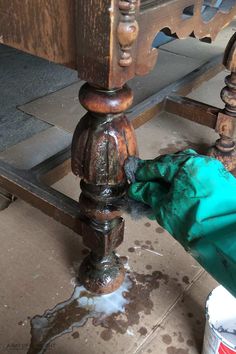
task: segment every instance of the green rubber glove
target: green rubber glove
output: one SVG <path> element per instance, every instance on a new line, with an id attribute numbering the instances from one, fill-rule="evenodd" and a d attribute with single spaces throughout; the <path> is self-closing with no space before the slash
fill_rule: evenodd
<path id="1" fill-rule="evenodd" d="M 136 181 L 130 185 L 129 196 L 134 199 L 149 205 L 152 209 L 155 217 L 159 224 L 169 232 L 215 279 L 236 296 L 236 179 L 224 167 L 222 163 L 212 158 L 199 155 L 193 150 L 189 149 L 179 153 L 166 155 L 156 159 L 144 161 L 140 160 L 135 176 Z"/>

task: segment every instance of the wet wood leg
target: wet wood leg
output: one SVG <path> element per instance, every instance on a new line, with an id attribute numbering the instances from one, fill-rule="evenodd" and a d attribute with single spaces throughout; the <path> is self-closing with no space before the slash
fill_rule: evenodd
<path id="1" fill-rule="evenodd" d="M 81 88 L 79 96 L 81 104 L 89 111 L 79 123 L 74 134 L 72 146 L 72 169 L 75 175 L 82 177 L 80 203 L 86 226 L 83 230 L 83 239 L 85 246 L 91 249 L 91 253 L 82 263 L 79 273 L 79 278 L 87 289 L 98 294 L 111 292 L 117 289 L 123 281 L 125 270 L 119 258 L 115 253 L 115 249 L 123 242 L 124 224 L 120 210 L 113 205 L 126 193 L 126 181 L 123 166 L 126 159 L 137 154 L 136 141 L 133 128 L 127 119 L 123 112 L 131 105 L 133 97 L 131 90 L 126 86 L 120 89 L 108 90 L 100 89 L 86 84 Z"/>
<path id="2" fill-rule="evenodd" d="M 223 89 L 221 93 L 221 97 L 225 104 L 225 108 L 218 118 L 217 123 L 217 132 L 219 133 L 220 137 L 216 142 L 214 147 L 210 150 L 209 155 L 214 157 L 222 161 L 228 170 L 232 170 L 236 168 L 236 153 L 234 137 L 235 125 L 235 120 L 232 120 L 231 117 L 236 118 L 236 32 L 232 37 L 226 49 L 224 58 L 223 62 L 227 70 L 231 71 L 231 74 L 226 77 L 225 81 L 226 85 Z"/>

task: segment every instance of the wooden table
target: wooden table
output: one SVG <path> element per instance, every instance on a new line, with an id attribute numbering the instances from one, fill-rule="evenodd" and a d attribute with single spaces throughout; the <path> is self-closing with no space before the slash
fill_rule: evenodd
<path id="1" fill-rule="evenodd" d="M 11 168 L 2 165 L 0 180 L 9 191 L 22 197 L 82 235 L 85 245 L 91 249 L 91 253 L 83 262 L 80 268 L 79 278 L 88 290 L 98 293 L 113 292 L 124 280 L 124 266 L 114 251 L 123 241 L 124 223 L 121 210 L 117 205 L 122 201 L 127 189 L 127 183 L 123 168 L 126 158 L 138 154 L 133 126 L 124 114 L 133 102 L 133 93 L 125 83 L 136 75 L 145 75 L 153 68 L 158 57 L 158 50 L 152 46 L 156 35 L 161 31 L 169 35 L 180 38 L 191 36 L 207 41 L 214 39 L 218 32 L 232 20 L 236 14 L 236 0 L 66 0 L 0 0 L 0 42 L 78 70 L 79 77 L 87 82 L 81 89 L 79 95 L 81 104 L 87 109 L 88 113 L 79 123 L 74 134 L 72 145 L 72 171 L 81 177 L 81 194 L 79 204 L 72 201 L 42 186 L 35 177 L 29 182 L 24 174 L 16 176 Z M 225 67 L 232 72 L 226 81 L 226 87 L 222 92 L 222 98 L 226 105 L 224 111 L 181 97 L 170 97 L 166 99 L 166 111 L 176 112 L 186 118 L 208 126 L 217 130 L 221 136 L 210 153 L 224 162 L 229 169 L 235 167 L 235 144 L 233 140 L 234 120 L 236 113 L 236 37 L 234 36 L 227 48 L 224 60 Z"/>

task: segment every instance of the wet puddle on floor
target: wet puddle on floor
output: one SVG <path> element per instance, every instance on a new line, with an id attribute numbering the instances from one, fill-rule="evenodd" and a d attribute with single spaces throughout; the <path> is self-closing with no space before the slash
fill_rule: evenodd
<path id="1" fill-rule="evenodd" d="M 125 280 L 120 288 L 111 294 L 97 296 L 89 292 L 82 286 L 76 286 L 70 299 L 57 305 L 52 309 L 45 312 L 42 316 L 36 315 L 31 321 L 31 343 L 27 354 L 40 354 L 44 353 L 52 342 L 57 338 L 61 336 L 85 325 L 88 319 L 92 319 L 93 325 L 103 327 L 101 334 L 102 339 L 106 340 L 110 340 L 115 333 L 125 334 L 130 332 L 128 327 L 139 324 L 141 312 L 147 315 L 150 314 L 153 308 L 153 303 L 150 295 L 153 290 L 159 288 L 160 282 L 167 282 L 166 276 L 161 271 L 155 271 L 150 274 L 141 274 L 133 272 L 127 272 Z M 144 336 L 147 332 L 147 328 L 141 326 L 139 330 L 140 334 Z"/>

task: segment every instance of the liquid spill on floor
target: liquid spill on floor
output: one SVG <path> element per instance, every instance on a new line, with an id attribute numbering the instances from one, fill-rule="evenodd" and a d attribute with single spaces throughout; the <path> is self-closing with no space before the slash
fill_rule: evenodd
<path id="1" fill-rule="evenodd" d="M 114 333 L 124 334 L 129 332 L 129 327 L 135 324 L 138 325 L 140 321 L 140 313 L 150 314 L 153 307 L 153 303 L 150 297 L 152 290 L 159 288 L 160 281 L 162 280 L 166 283 L 167 279 L 160 271 L 155 271 L 150 274 L 127 273 L 125 280 L 121 287 L 112 294 L 97 296 L 90 293 L 82 286 L 76 286 L 70 299 L 55 306 L 52 310 L 48 310 L 41 316 L 37 315 L 31 321 L 31 343 L 27 354 L 42 354 L 55 339 L 77 328 L 84 326 L 89 318 L 93 318 L 93 325 L 98 326 L 102 326 L 104 329 L 100 336 L 105 340 L 110 340 Z M 146 328 L 141 327 L 142 333 L 147 332 Z"/>

